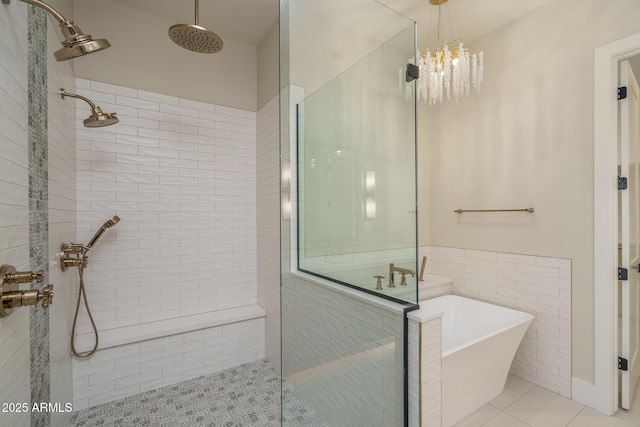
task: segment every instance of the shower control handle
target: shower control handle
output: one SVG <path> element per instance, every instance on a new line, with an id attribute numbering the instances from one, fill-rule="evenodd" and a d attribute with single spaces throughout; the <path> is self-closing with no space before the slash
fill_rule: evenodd
<path id="1" fill-rule="evenodd" d="M 53 285 L 49 284 L 44 286 L 42 290 L 33 289 L 21 291 L 19 287 L 20 284 L 35 282 L 40 283 L 44 282 L 44 271 L 32 272 L 18 272 L 14 266 L 5 264 L 0 267 L 0 317 L 10 316 L 15 308 L 19 307 L 35 305 L 39 302 L 42 302 L 42 307 L 47 307 L 52 303 L 53 297 Z"/>
<path id="2" fill-rule="evenodd" d="M 53 301 L 53 285 L 49 284 L 43 287 L 42 291 L 36 290 L 15 291 L 3 293 L 1 297 L 2 301 L 2 308 L 3 310 L 35 305 L 41 301 L 42 303 L 42 307 L 47 308 Z"/>
<path id="3" fill-rule="evenodd" d="M 3 281 L 8 284 L 18 284 L 29 283 L 35 281 L 38 283 L 42 283 L 44 279 L 44 270 L 40 270 L 34 273 L 30 271 L 28 272 L 21 272 L 5 273 Z"/>

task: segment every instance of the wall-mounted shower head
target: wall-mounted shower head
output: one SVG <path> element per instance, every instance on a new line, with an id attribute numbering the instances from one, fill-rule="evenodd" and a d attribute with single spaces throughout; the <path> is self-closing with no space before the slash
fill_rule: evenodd
<path id="1" fill-rule="evenodd" d="M 108 48 L 111 44 L 105 39 L 93 39 L 91 35 L 85 34 L 71 21 L 66 19 L 52 7 L 41 1 L 37 0 L 20 0 L 22 1 L 44 9 L 52 15 L 58 20 L 62 32 L 65 39 L 62 43 L 63 47 L 54 53 L 55 58 L 59 61 L 67 60 Z M 1 0 L 5 4 L 9 4 L 11 0 Z"/>
<path id="2" fill-rule="evenodd" d="M 98 230 L 86 246 L 90 249 L 99 239 L 106 230 L 111 227 L 115 225 L 120 221 L 120 216 L 116 215 L 106 221 Z"/>
<path id="3" fill-rule="evenodd" d="M 195 24 L 179 24 L 171 26 L 168 31 L 169 37 L 178 45 L 186 49 L 199 53 L 216 53 L 223 49 L 223 41 L 217 34 L 203 27 L 199 26 L 199 0 L 195 0 Z"/>
<path id="4" fill-rule="evenodd" d="M 60 93 L 63 99 L 67 96 L 75 98 L 80 99 L 88 103 L 91 107 L 92 113 L 89 118 L 88 118 L 83 121 L 83 125 L 90 128 L 107 126 L 115 124 L 119 122 L 116 113 L 104 113 L 101 108 L 97 106 L 91 101 L 87 98 L 82 96 L 66 92 L 61 88 Z"/>

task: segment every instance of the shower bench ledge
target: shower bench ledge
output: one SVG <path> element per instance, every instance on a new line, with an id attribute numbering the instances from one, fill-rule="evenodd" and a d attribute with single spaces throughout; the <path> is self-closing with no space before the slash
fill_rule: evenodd
<path id="1" fill-rule="evenodd" d="M 111 329 L 100 331 L 100 340 L 99 351 L 112 347 L 189 332 L 265 317 L 265 310 L 256 304 L 244 306 L 174 318 L 147 323 Z M 93 341 L 89 343 L 79 342 L 78 351 L 86 351 L 92 349 Z"/>

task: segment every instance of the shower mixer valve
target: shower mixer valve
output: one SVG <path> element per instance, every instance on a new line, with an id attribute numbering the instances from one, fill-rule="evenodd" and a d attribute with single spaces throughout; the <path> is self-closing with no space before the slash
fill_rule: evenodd
<path id="1" fill-rule="evenodd" d="M 34 289 L 21 291 L 18 285 L 32 282 L 43 283 L 44 279 L 44 273 L 42 270 L 37 272 L 18 272 L 13 265 L 2 265 L 0 268 L 0 296 L 1 300 L 0 309 L 0 317 L 10 316 L 15 308 L 19 307 L 36 305 L 38 302 L 42 302 L 42 307 L 47 308 L 53 301 L 53 285 L 48 284 L 40 290 Z"/>
<path id="2" fill-rule="evenodd" d="M 69 244 L 63 243 L 60 250 L 60 266 L 62 271 L 66 271 L 69 267 L 79 267 L 86 268 L 88 263 L 88 258 L 85 253 L 90 249 L 86 245 L 73 243 Z"/>

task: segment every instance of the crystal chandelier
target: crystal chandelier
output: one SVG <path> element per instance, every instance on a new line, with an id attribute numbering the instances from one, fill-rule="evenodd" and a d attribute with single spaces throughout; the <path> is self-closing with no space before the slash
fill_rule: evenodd
<path id="1" fill-rule="evenodd" d="M 419 77 L 417 83 L 417 93 L 419 98 L 431 105 L 443 101 L 444 97 L 450 99 L 452 94 L 456 101 L 463 96 L 468 96 L 472 86 L 478 93 L 483 83 L 484 61 L 484 52 L 466 48 L 461 40 L 446 42 L 433 52 L 427 49 L 426 53 L 419 52 L 417 64 L 419 68 Z M 431 4 L 438 7 L 438 23 L 437 29 L 439 47 L 442 30 L 441 19 L 441 7 L 449 0 L 429 0 Z"/>

